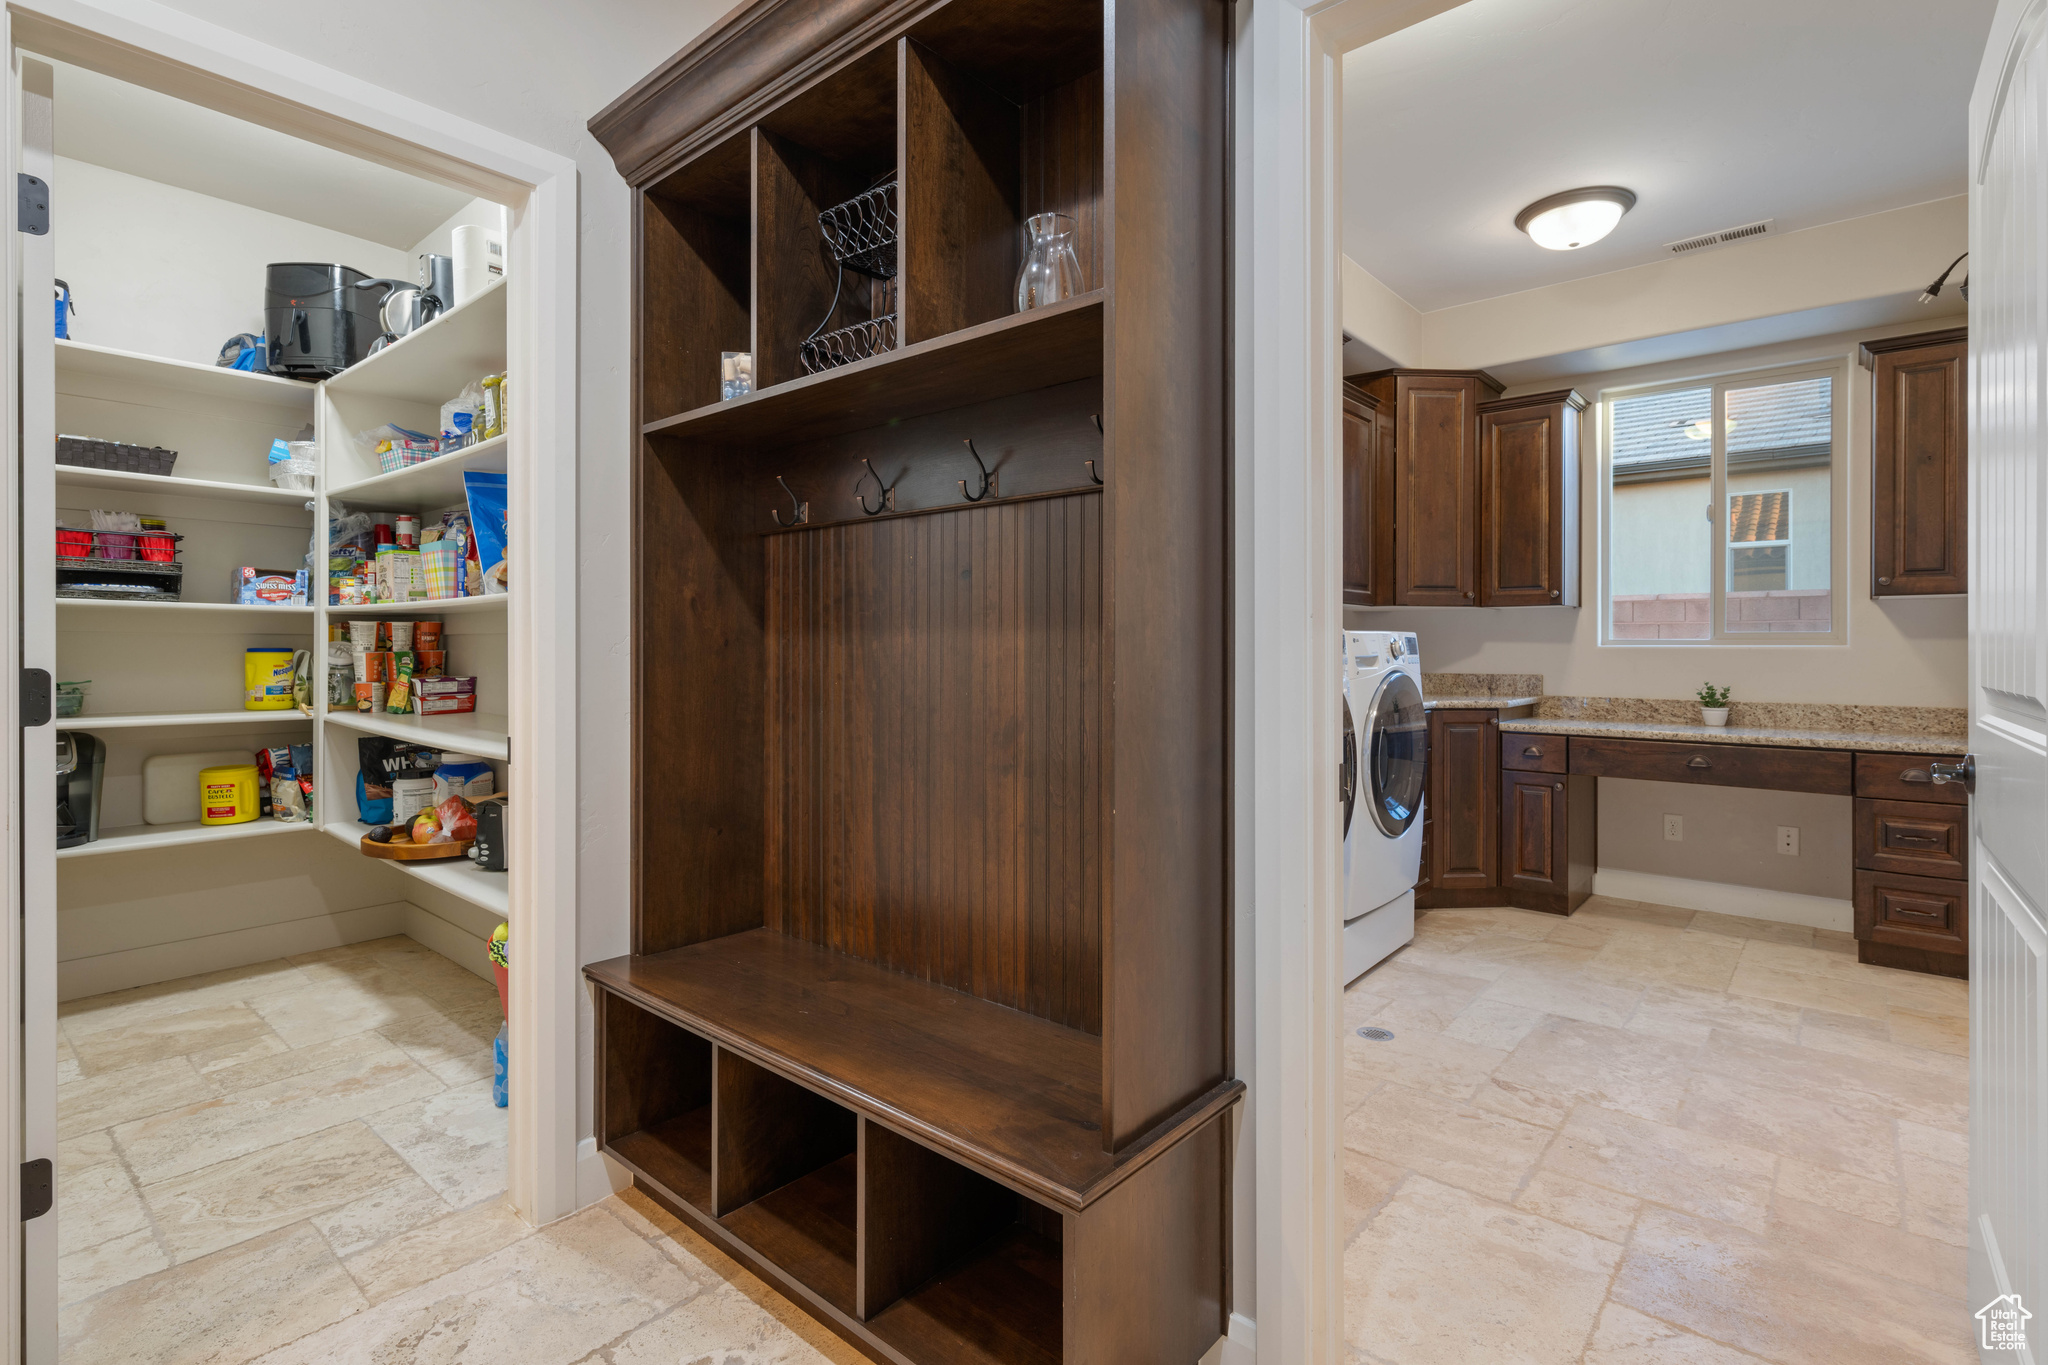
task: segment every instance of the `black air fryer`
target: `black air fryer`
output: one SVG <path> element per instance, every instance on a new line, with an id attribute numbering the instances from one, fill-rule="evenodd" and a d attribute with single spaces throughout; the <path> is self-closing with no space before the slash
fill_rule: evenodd
<path id="1" fill-rule="evenodd" d="M 267 266 L 265 311 L 269 371 L 274 374 L 310 380 L 329 378 L 366 357 L 372 342 L 382 330 L 378 315 L 383 294 L 353 287 L 368 277 L 364 273 L 339 264 L 274 263 Z"/>

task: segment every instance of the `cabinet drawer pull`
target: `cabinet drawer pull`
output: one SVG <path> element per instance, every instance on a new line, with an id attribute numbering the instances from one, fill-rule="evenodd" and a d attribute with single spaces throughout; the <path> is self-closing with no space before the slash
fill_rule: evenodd
<path id="1" fill-rule="evenodd" d="M 1894 843 L 1926 845 L 1945 844 L 1947 840 L 1941 836 L 1891 831 L 1889 840 Z"/>
<path id="2" fill-rule="evenodd" d="M 1929 771 L 1923 768 L 1914 768 L 1901 771 L 1899 775 L 1901 781 L 1909 783 L 1932 784 L 1932 777 Z"/>
<path id="3" fill-rule="evenodd" d="M 1702 756 L 1696 755 L 1687 761 L 1686 768 L 1700 770 L 1710 769 L 1711 763 Z"/>
<path id="4" fill-rule="evenodd" d="M 1533 746 L 1524 748 L 1523 753 L 1523 757 L 1541 757 L 1541 748 Z"/>

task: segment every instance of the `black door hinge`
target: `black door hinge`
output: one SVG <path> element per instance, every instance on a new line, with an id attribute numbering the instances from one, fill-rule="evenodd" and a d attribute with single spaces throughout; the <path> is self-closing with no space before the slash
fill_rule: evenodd
<path id="1" fill-rule="evenodd" d="M 48 235 L 50 223 L 50 198 L 48 185 L 36 176 L 18 172 L 17 183 L 18 195 L 17 218 L 18 230 L 31 235 Z"/>
<path id="2" fill-rule="evenodd" d="M 39 668 L 24 668 L 21 674 L 21 724 L 25 727 L 34 727 L 46 724 L 52 719 L 52 681 L 49 673 Z"/>
<path id="3" fill-rule="evenodd" d="M 21 1167 L 21 1194 L 22 1220 L 26 1221 L 41 1217 L 52 1209 L 54 1198 L 53 1164 L 49 1158 L 40 1158 L 24 1163 Z"/>

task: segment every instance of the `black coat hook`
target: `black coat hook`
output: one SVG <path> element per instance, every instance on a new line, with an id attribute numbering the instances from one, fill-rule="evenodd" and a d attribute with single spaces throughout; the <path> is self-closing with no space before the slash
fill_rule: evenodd
<path id="1" fill-rule="evenodd" d="M 1096 460 L 1087 460 L 1083 462 L 1087 468 L 1092 482 L 1098 486 L 1103 486 L 1104 480 L 1099 472 Z M 1091 414 L 1091 419 L 1099 436 L 1107 437 L 1099 414 Z"/>
<path id="2" fill-rule="evenodd" d="M 886 511 L 895 511 L 894 485 L 884 485 L 868 459 L 864 457 L 861 461 L 867 472 L 856 479 L 853 491 L 864 515 L 872 517 Z M 870 477 L 874 478 L 880 492 L 880 498 L 876 506 L 870 507 L 861 491 L 861 486 Z"/>
<path id="3" fill-rule="evenodd" d="M 998 475 L 982 460 L 970 437 L 963 442 L 975 460 L 980 473 L 979 491 L 969 492 L 965 480 L 958 481 L 964 497 L 970 502 L 978 502 L 990 497 L 1000 497 Z"/>
<path id="4" fill-rule="evenodd" d="M 791 527 L 807 523 L 809 518 L 808 503 L 799 501 L 782 476 L 777 475 L 776 481 L 791 500 L 795 512 L 791 520 L 784 521 L 778 510 L 771 510 L 771 515 L 779 526 Z"/>

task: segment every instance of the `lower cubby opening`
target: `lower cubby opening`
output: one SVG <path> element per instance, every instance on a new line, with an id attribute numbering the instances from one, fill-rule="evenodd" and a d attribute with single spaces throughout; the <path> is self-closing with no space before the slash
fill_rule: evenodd
<path id="1" fill-rule="evenodd" d="M 866 1181 L 860 1311 L 874 1335 L 914 1359 L 1013 1365 L 1058 1365 L 1062 1357 L 1063 1236 L 1062 1216 L 878 1124 L 863 1121 L 860 1152 Z"/>
<path id="2" fill-rule="evenodd" d="M 603 1040 L 602 1135 L 612 1153 L 679 1199 L 702 1208 L 710 1205 L 713 1044 L 606 991 L 598 992 Z"/>
<path id="3" fill-rule="evenodd" d="M 761 1255 L 844 1313 L 855 1313 L 858 1210 L 857 1118 L 853 1112 L 721 1047 L 715 1055 L 716 1130 L 716 1175 L 710 1208 L 721 1224 Z"/>

